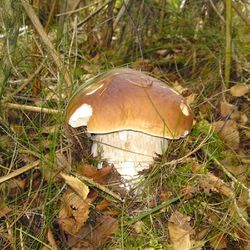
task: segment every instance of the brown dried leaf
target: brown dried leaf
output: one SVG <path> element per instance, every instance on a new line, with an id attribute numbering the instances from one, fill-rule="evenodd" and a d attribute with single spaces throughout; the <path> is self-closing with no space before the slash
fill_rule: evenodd
<path id="1" fill-rule="evenodd" d="M 175 211 L 171 216 L 169 219 L 169 222 L 171 222 L 176 225 L 188 231 L 191 231 L 192 229 L 190 225 L 189 226 L 189 222 L 191 218 L 190 216 L 187 216 L 183 214 L 178 211 Z"/>
<path id="2" fill-rule="evenodd" d="M 103 213 L 103 214 L 108 215 L 114 217 L 118 215 L 119 213 L 119 212 L 116 208 L 116 207 L 111 204 L 108 200 L 104 199 L 100 202 L 100 203 L 96 205 L 96 210 Z"/>
<path id="3" fill-rule="evenodd" d="M 174 250 L 178 250 L 182 249 L 183 250 L 187 250 L 191 249 L 192 245 L 190 238 L 190 233 L 192 229 L 189 223 L 190 219 L 190 217 L 183 214 L 177 211 L 175 211 L 171 216 L 168 223 L 168 229 L 171 243 Z"/>
<path id="4" fill-rule="evenodd" d="M 89 206 L 91 202 L 91 200 L 87 198 L 88 199 L 84 200 L 79 196 L 75 193 L 71 191 L 66 191 L 68 192 L 64 193 L 58 220 L 60 226 L 61 226 L 62 230 L 70 234 L 76 234 L 84 224 L 88 218 L 89 210 Z"/>
<path id="5" fill-rule="evenodd" d="M 64 173 L 60 173 L 61 177 L 65 180 L 66 184 L 67 184 L 81 197 L 84 201 L 87 197 L 89 192 L 89 189 L 87 185 L 82 182 L 82 181 L 75 177 Z"/>
<path id="6" fill-rule="evenodd" d="M 239 133 L 236 122 L 233 120 L 229 120 L 225 121 L 218 121 L 213 123 L 213 126 L 215 130 L 224 142 L 230 147 L 234 149 L 238 149 L 239 147 L 240 138 Z"/>
<path id="7" fill-rule="evenodd" d="M 205 192 L 210 193 L 210 191 L 218 192 L 219 193 L 229 198 L 232 198 L 234 195 L 233 191 L 230 188 L 227 184 L 222 181 L 224 180 L 222 180 L 211 173 L 207 173 L 204 177 L 200 179 L 199 184 L 205 191 Z"/>
<path id="8" fill-rule="evenodd" d="M 103 184 L 107 182 L 107 178 L 109 177 L 112 172 L 113 168 L 110 166 L 105 167 L 99 170 L 92 166 L 86 164 L 79 168 L 77 172 L 82 175 L 94 180 L 96 182 L 100 184 Z"/>
<path id="9" fill-rule="evenodd" d="M 189 232 L 176 225 L 170 222 L 168 224 L 168 229 L 172 246 L 174 250 L 187 250 L 191 249 L 192 244 L 191 244 Z"/>
<path id="10" fill-rule="evenodd" d="M 104 216 L 101 217 L 101 216 L 97 218 L 97 223 L 98 227 L 94 230 L 92 240 L 92 244 L 95 246 L 100 246 L 104 244 L 109 238 L 111 235 L 117 232 L 118 232 L 119 228 L 118 220 L 113 218 L 109 216 L 104 215 Z"/>
<path id="11" fill-rule="evenodd" d="M 99 215 L 94 226 L 93 222 L 91 226 L 87 225 L 84 226 L 75 237 L 71 236 L 68 237 L 68 247 L 75 246 L 71 249 L 77 250 L 78 249 L 92 249 L 90 250 L 102 249 L 104 248 L 100 248 L 105 244 L 111 235 L 119 231 L 119 225 L 117 220 L 109 216 L 103 215 Z"/>
<path id="12" fill-rule="evenodd" d="M 96 205 L 96 210 L 99 211 L 103 211 L 107 209 L 111 204 L 110 203 L 107 199 L 103 199 L 100 203 Z"/>
<path id="13" fill-rule="evenodd" d="M 220 101 L 220 112 L 222 117 L 226 117 L 232 115 L 233 112 L 237 110 L 237 107 L 236 106 L 231 104 L 227 102 L 222 101 L 221 103 Z"/>
<path id="14" fill-rule="evenodd" d="M 239 84 L 238 84 L 234 85 L 234 86 L 230 88 L 230 92 L 232 96 L 236 97 L 240 97 L 245 95 L 246 94 L 250 92 L 250 88 L 249 85 Z"/>

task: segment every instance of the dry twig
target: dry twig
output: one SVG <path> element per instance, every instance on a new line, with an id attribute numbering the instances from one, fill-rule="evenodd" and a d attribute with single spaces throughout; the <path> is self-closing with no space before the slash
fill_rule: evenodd
<path id="1" fill-rule="evenodd" d="M 90 185 L 96 188 L 109 195 L 117 200 L 121 201 L 122 203 L 123 201 L 123 200 L 119 195 L 115 193 L 111 190 L 100 184 L 95 182 L 91 179 L 84 176 L 78 174 L 74 172 L 71 173 L 71 174 L 76 177 L 80 180 L 84 182 L 86 182 Z"/>
<path id="2" fill-rule="evenodd" d="M 72 87 L 70 75 L 69 74 L 62 62 L 60 56 L 57 52 L 53 45 L 49 39 L 43 27 L 33 9 L 30 4 L 26 1 L 25 0 L 21 0 L 21 2 L 26 12 L 34 26 L 40 36 L 42 40 L 49 50 L 49 52 L 51 55 L 54 61 L 60 72 L 64 72 L 64 76 L 65 82 L 67 85 L 67 87 Z"/>
<path id="3" fill-rule="evenodd" d="M 34 106 L 26 105 L 11 103 L 4 103 L 4 106 L 7 108 L 22 110 L 33 112 L 36 112 L 50 114 L 57 114 L 62 113 L 59 110 L 47 108 L 40 107 Z"/>

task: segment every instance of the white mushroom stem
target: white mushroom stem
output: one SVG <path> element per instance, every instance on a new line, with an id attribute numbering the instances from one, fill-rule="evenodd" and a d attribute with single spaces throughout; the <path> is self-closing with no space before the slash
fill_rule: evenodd
<path id="1" fill-rule="evenodd" d="M 125 130 L 127 131 L 122 131 L 104 134 L 98 134 L 94 136 L 94 140 L 92 148 L 92 152 L 94 156 L 98 156 L 98 152 L 102 152 L 102 158 L 107 160 L 109 163 L 113 163 L 115 167 L 123 179 L 130 180 L 136 179 L 139 175 L 139 172 L 145 169 L 148 169 L 153 160 L 156 154 L 160 154 L 164 153 L 167 147 L 167 139 L 153 136 L 141 132 Z"/>

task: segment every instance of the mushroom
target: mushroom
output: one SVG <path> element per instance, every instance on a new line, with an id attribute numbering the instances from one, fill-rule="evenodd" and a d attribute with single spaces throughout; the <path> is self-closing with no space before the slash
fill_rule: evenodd
<path id="1" fill-rule="evenodd" d="M 104 159 L 113 164 L 122 177 L 127 181 L 136 179 L 141 171 L 148 168 L 153 161 L 154 155 L 164 153 L 167 147 L 167 139 L 178 139 L 187 135 L 190 131 L 192 127 L 193 117 L 192 113 L 184 98 L 175 91 L 162 82 L 142 72 L 126 68 L 118 68 L 98 76 L 88 82 L 78 89 L 69 102 L 66 112 L 66 119 L 69 125 L 74 128 L 82 126 L 86 126 L 88 131 L 93 137 L 92 153 L 95 157 L 101 150 Z"/>

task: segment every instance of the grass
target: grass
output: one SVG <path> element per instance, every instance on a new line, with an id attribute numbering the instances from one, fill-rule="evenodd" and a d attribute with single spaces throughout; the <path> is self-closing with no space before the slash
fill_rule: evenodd
<path id="1" fill-rule="evenodd" d="M 235 100 L 225 91 L 222 96 L 217 93 L 224 89 L 223 79 L 224 59 L 224 33 L 223 26 L 216 15 L 207 16 L 200 11 L 204 3 L 198 2 L 192 3 L 188 11 L 180 11 L 180 1 L 171 1 L 167 7 L 155 2 L 146 1 L 141 5 L 134 4 L 131 8 L 131 12 L 123 16 L 114 35 L 117 40 L 112 41 L 112 48 L 103 48 L 101 43 L 107 18 L 106 8 L 97 15 L 84 27 L 86 32 L 76 27 L 74 40 L 70 31 L 58 43 L 57 51 L 64 57 L 61 70 L 56 67 L 46 48 L 32 30 L 18 37 L 16 50 L 11 54 L 12 72 L 3 88 L 3 98 L 11 97 L 7 102 L 57 109 L 61 113 L 54 115 L 21 110 L 7 109 L 1 101 L 0 132 L 0 177 L 5 176 L 35 161 L 40 160 L 35 169 L 23 173 L 5 183 L 0 184 L 0 206 L 8 206 L 11 210 L 0 218 L 0 249 L 39 249 L 43 247 L 54 249 L 48 242 L 47 232 L 51 229 L 58 247 L 64 248 L 66 240 L 58 223 L 58 217 L 62 196 L 66 189 L 65 183 L 53 179 L 51 173 L 67 169 L 67 163 L 72 171 L 76 171 L 85 163 L 95 165 L 99 162 L 89 154 L 90 140 L 85 138 L 82 129 L 68 131 L 65 126 L 64 110 L 68 102 L 68 90 L 64 83 L 64 68 L 69 71 L 74 83 L 72 91 L 89 79 L 110 68 L 127 65 L 139 67 L 166 81 L 171 85 L 175 81 L 188 88 L 186 96 L 192 92 L 199 94 L 192 106 L 196 121 L 194 128 L 186 140 L 171 141 L 166 153 L 158 159 L 138 185 L 140 190 L 126 195 L 124 203 L 118 203 L 108 199 L 108 195 L 94 187 L 99 196 L 90 207 L 91 212 L 87 224 L 93 226 L 97 218 L 108 211 L 96 211 L 96 207 L 103 198 L 110 200 L 109 212 L 117 212 L 113 216 L 119 223 L 119 230 L 104 245 L 103 249 L 143 249 L 147 248 L 160 249 L 172 249 L 168 227 L 171 216 L 177 211 L 190 218 L 189 224 L 194 231 L 191 238 L 202 243 L 204 249 L 219 248 L 225 241 L 227 249 L 243 249 L 249 239 L 249 219 L 247 215 L 249 208 L 249 184 L 247 180 L 249 173 L 249 164 L 242 161 L 240 153 L 248 154 L 247 143 L 243 137 L 245 128 L 240 129 L 241 144 L 239 149 L 231 150 L 220 136 L 211 130 L 211 122 L 222 119 L 218 107 L 219 103 L 224 97 L 232 103 L 238 102 L 239 110 L 248 114 L 250 110 L 244 107 L 248 100 L 245 96 Z M 234 12 L 233 17 L 233 60 L 231 71 L 232 81 L 247 83 L 249 76 L 247 61 L 249 50 L 245 28 L 241 20 Z M 202 186 L 201 181 L 211 173 L 216 176 L 233 192 L 233 196 L 228 197 L 216 186 Z M 24 86 L 18 94 L 10 95 L 35 71 L 34 60 L 42 62 L 41 70 L 30 83 Z M 156 22 L 151 19 L 151 12 L 158 16 L 163 13 L 163 26 L 160 33 Z M 40 81 L 42 85 L 40 94 L 32 96 L 34 81 Z M 54 19 L 49 35 L 51 42 L 59 27 Z M 57 160 L 58 149 L 64 152 L 63 164 L 59 167 Z M 205 22 L 202 29 L 196 29 L 194 20 L 200 20 L 204 18 Z M 160 49 L 166 49 L 168 57 L 161 57 L 156 52 Z M 225 163 L 225 158 L 235 168 L 233 173 Z M 65 25 L 70 27 L 72 19 L 69 15 Z M 37 55 L 32 49 L 34 42 L 38 46 Z M 97 35 L 96 40 L 89 40 L 92 35 Z M 141 56 L 148 60 L 141 63 Z M 0 39 L 1 47 L 6 46 Z M 114 9 L 115 15 L 120 9 Z M 113 188 L 113 183 L 107 187 Z"/>

